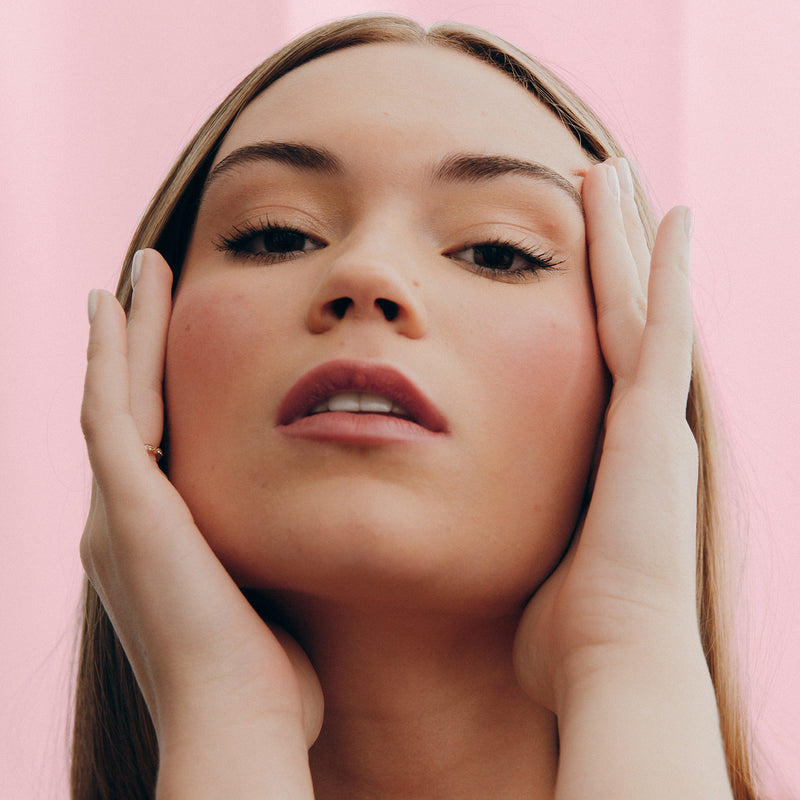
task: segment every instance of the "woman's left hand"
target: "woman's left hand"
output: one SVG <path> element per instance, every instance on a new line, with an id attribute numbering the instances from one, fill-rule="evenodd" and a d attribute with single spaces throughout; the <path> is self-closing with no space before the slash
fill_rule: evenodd
<path id="1" fill-rule="evenodd" d="M 565 559 L 534 595 L 520 623 L 515 648 L 515 664 L 521 685 L 531 697 L 557 713 L 561 743 L 559 797 L 613 796 L 618 797 L 726 797 L 727 786 L 714 695 L 700 642 L 696 606 L 696 511 L 698 448 L 685 418 L 692 364 L 693 333 L 689 273 L 691 218 L 687 208 L 674 208 L 661 222 L 651 258 L 632 194 L 627 161 L 599 164 L 588 171 L 583 186 L 587 241 L 600 344 L 613 381 L 598 469 L 589 507 Z M 685 780 L 699 760 L 699 783 Z"/>

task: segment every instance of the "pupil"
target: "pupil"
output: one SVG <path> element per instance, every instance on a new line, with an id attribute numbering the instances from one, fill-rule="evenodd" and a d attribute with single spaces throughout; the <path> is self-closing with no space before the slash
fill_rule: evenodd
<path id="1" fill-rule="evenodd" d="M 302 233 L 285 229 L 278 229 L 265 234 L 265 247 L 268 251 L 275 252 L 282 252 L 301 251 L 304 249 L 305 237 Z"/>
<path id="2" fill-rule="evenodd" d="M 481 245 L 475 247 L 475 261 L 481 266 L 497 269 L 500 268 L 507 269 L 512 265 L 514 258 L 514 253 L 509 249 L 505 247 L 494 245 Z"/>

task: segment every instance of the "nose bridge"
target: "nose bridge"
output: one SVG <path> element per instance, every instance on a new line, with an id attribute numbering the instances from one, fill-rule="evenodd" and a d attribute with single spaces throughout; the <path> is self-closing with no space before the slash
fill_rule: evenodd
<path id="1" fill-rule="evenodd" d="M 308 313 L 308 327 L 315 332 L 323 332 L 346 320 L 377 321 L 392 325 L 398 332 L 411 338 L 419 338 L 424 334 L 427 323 L 424 306 L 411 277 L 409 267 L 413 266 L 413 241 L 408 232 L 398 227 L 396 220 L 375 215 L 370 224 L 363 224 L 334 246 L 330 261 L 313 294 Z"/>

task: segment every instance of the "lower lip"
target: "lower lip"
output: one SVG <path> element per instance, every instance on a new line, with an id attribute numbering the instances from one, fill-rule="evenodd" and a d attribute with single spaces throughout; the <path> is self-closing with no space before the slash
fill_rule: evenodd
<path id="1" fill-rule="evenodd" d="M 444 434 L 433 432 L 407 419 L 378 414 L 339 412 L 327 412 L 301 418 L 288 425 L 282 425 L 277 428 L 286 436 L 322 442 L 331 442 L 362 445 L 374 445 L 428 441 Z"/>

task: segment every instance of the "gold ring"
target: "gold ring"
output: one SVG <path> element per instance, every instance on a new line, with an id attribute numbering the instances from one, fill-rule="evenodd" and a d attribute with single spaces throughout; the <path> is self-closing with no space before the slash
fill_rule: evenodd
<path id="1" fill-rule="evenodd" d="M 163 451 L 158 447 L 148 444 L 143 445 L 150 456 L 151 455 L 155 457 L 156 463 L 160 460 L 163 455 Z"/>

